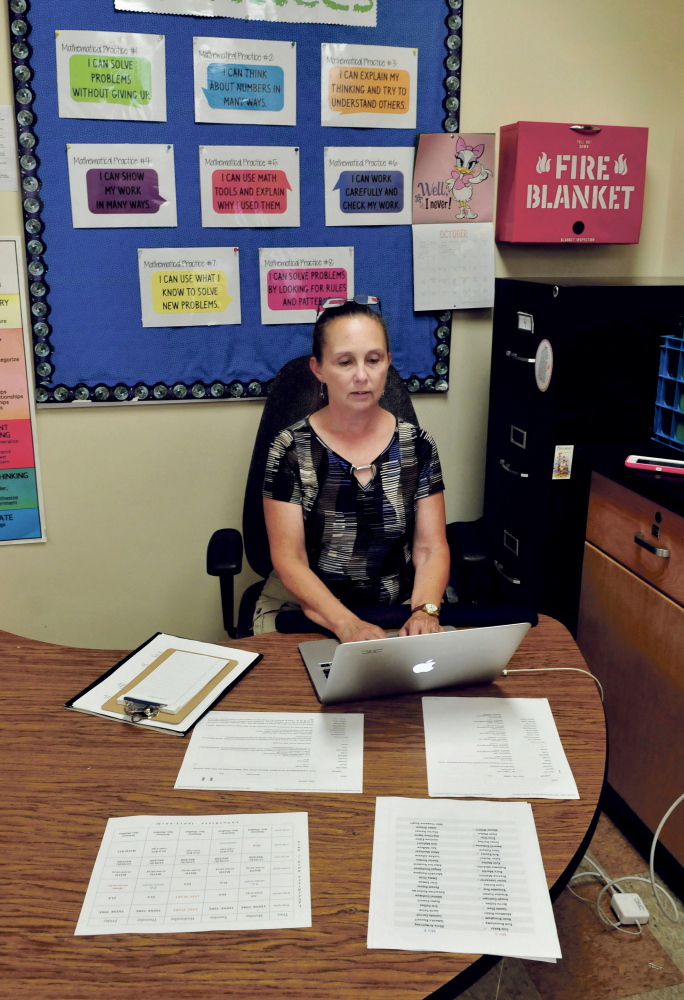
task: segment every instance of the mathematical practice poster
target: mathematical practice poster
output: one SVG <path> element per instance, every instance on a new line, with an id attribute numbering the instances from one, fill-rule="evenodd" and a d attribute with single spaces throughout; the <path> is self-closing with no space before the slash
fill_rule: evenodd
<path id="1" fill-rule="evenodd" d="M 411 223 L 411 184 L 414 156 L 414 147 L 326 147 L 324 151 L 325 219 L 326 226 L 398 225 Z"/>
<path id="2" fill-rule="evenodd" d="M 288 22 L 336 24 L 372 27 L 376 27 L 376 0 L 362 0 L 358 3 L 340 3 L 329 0 L 114 0 L 116 10 L 216 17 L 227 17 L 244 19 Z"/>
<path id="3" fill-rule="evenodd" d="M 386 46 L 323 43 L 321 49 L 321 124 L 325 126 L 409 129 L 416 128 L 418 49 Z"/>
<path id="4" fill-rule="evenodd" d="M 413 238 L 414 310 L 419 310 L 482 308 L 494 306 L 494 243 L 492 222 L 466 225 L 459 223 L 451 225 L 413 225 Z"/>
<path id="5" fill-rule="evenodd" d="M 195 94 L 195 122 L 270 125 L 296 125 L 296 42 L 268 41 L 248 39 L 194 37 L 193 42 L 194 88 Z"/>
<path id="6" fill-rule="evenodd" d="M 237 324 L 241 323 L 239 259 L 238 247 L 196 248 L 173 248 L 139 249 L 138 254 L 140 289 L 143 327 L 174 327 Z"/>
<path id="7" fill-rule="evenodd" d="M 202 226 L 215 228 L 296 227 L 300 226 L 300 198 L 299 149 L 295 147 L 271 146 L 199 146 Z"/>
<path id="8" fill-rule="evenodd" d="M 413 183 L 413 223 L 493 222 L 493 211 L 495 152 L 495 136 L 491 134 L 464 134 L 444 133 L 419 136 Z"/>
<path id="9" fill-rule="evenodd" d="M 97 31 L 57 30 L 55 34 L 59 112 L 60 118 L 110 119 L 156 121 L 166 121 L 165 39 L 163 35 L 129 34 Z"/>
<path id="10" fill-rule="evenodd" d="M 318 304 L 325 298 L 336 296 L 347 298 L 354 295 L 354 247 L 315 247 L 311 248 L 263 248 L 259 250 L 261 320 L 263 324 L 313 323 L 316 318 Z"/>
<path id="11" fill-rule="evenodd" d="M 19 255 L 17 241 L 3 238 L 0 242 L 0 543 L 44 540 L 43 518 L 41 514 L 42 502 L 34 429 L 35 415 L 29 384 L 30 347 L 24 333 L 19 277 Z"/>
<path id="12" fill-rule="evenodd" d="M 67 153 L 73 224 L 75 228 L 172 227 L 177 226 L 176 197 L 173 146 L 160 144 L 67 144 Z"/>

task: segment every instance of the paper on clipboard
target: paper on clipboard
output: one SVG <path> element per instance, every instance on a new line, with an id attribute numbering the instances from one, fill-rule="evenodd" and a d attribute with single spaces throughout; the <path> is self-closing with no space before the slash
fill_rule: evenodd
<path id="1" fill-rule="evenodd" d="M 255 663 L 261 658 L 261 654 L 182 638 L 162 633 L 158 633 L 66 704 L 69 709 L 178 735 L 185 735 L 198 719 Z M 197 669 L 194 675 L 175 687 L 170 683 L 176 670 L 183 672 L 182 662 L 189 663 L 189 658 L 172 661 L 166 685 L 167 691 L 176 701 L 169 701 L 168 708 L 176 708 L 177 700 L 181 700 L 181 707 L 176 711 L 161 710 L 157 716 L 132 723 L 118 699 L 136 689 L 141 690 L 143 684 L 157 683 L 152 679 L 156 669 L 164 664 L 176 652 L 218 662 L 216 671 Z"/>

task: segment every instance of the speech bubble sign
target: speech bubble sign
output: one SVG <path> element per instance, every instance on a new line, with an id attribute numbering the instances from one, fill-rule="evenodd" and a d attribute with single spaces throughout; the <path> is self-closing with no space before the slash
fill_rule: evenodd
<path id="1" fill-rule="evenodd" d="M 347 297 L 348 277 L 346 268 L 290 268 L 284 267 L 271 269 L 267 273 L 267 284 L 268 306 L 270 310 L 291 310 L 316 309 L 322 299 L 332 296 Z"/>
<path id="2" fill-rule="evenodd" d="M 341 172 L 338 180 L 333 189 L 340 191 L 340 210 L 345 213 L 389 213 L 402 212 L 404 205 L 404 175 L 402 171 L 395 170 L 377 171 L 346 171 Z"/>
<path id="3" fill-rule="evenodd" d="M 117 104 L 135 107 L 148 105 L 152 98 L 152 72 L 150 60 L 142 57 L 115 57 L 75 54 L 70 57 L 69 62 L 70 98 L 76 102 Z"/>
<path id="4" fill-rule="evenodd" d="M 235 169 L 233 170 L 215 170 L 212 174 L 212 201 L 214 212 L 224 214 L 281 214 L 287 211 L 287 191 L 291 189 L 285 170 L 255 170 Z"/>
<path id="5" fill-rule="evenodd" d="M 331 110 L 343 114 L 368 113 L 395 114 L 405 114 L 409 112 L 410 98 L 410 73 L 406 70 L 397 70 L 343 66 L 333 66 L 329 71 L 328 103 Z"/>
<path id="6" fill-rule="evenodd" d="M 195 314 L 223 312 L 233 299 L 228 295 L 226 273 L 221 270 L 158 270 L 151 273 L 152 301 L 154 312 L 167 314 L 190 313 Z"/>
<path id="7" fill-rule="evenodd" d="M 159 182 L 157 170 L 152 168 L 135 168 L 131 169 L 89 169 L 86 174 L 86 180 L 89 211 L 94 214 L 152 214 L 157 213 L 166 200 L 159 194 Z"/>
<path id="8" fill-rule="evenodd" d="M 280 66 L 256 66 L 233 63 L 210 63 L 207 67 L 207 88 L 202 88 L 210 108 L 216 109 L 234 109 L 250 111 L 281 111 L 284 106 L 284 72 Z"/>

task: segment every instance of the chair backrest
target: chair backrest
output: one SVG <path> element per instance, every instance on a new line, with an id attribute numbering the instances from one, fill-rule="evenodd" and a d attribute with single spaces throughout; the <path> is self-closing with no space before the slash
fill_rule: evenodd
<path id="1" fill-rule="evenodd" d="M 265 578 L 272 568 L 263 511 L 262 492 L 268 449 L 277 433 L 318 409 L 320 405 L 320 384 L 309 368 L 309 354 L 287 362 L 276 375 L 265 403 L 255 443 L 246 486 L 243 510 L 243 534 L 246 558 L 253 570 Z M 408 391 L 396 368 L 390 366 L 381 405 L 399 419 L 418 425 L 418 420 Z"/>

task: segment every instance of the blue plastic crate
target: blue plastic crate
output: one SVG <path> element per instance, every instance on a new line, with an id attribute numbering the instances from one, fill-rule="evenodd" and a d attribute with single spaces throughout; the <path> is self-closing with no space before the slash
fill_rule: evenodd
<path id="1" fill-rule="evenodd" d="M 660 361 L 654 427 L 654 439 L 660 441 L 680 450 L 684 451 L 684 338 L 668 336 L 663 338 Z"/>

